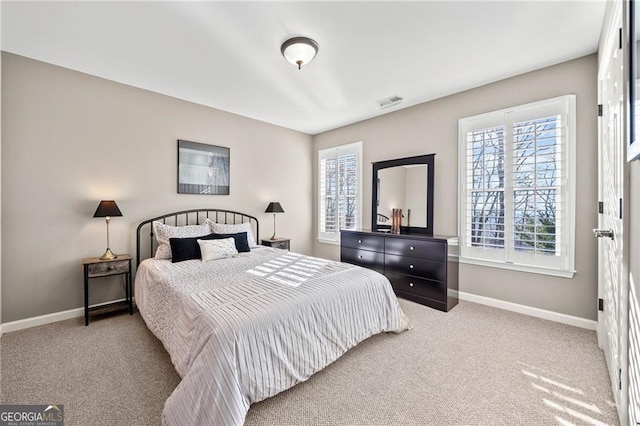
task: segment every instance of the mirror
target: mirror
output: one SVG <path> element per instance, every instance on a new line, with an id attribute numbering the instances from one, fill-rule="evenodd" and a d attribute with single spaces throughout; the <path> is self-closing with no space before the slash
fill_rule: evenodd
<path id="1" fill-rule="evenodd" d="M 403 213 L 402 226 L 427 227 L 426 214 L 426 186 L 428 169 L 428 165 L 408 165 L 383 169 L 378 171 L 378 193 L 377 224 L 389 226 L 393 208 L 401 208 Z"/>
<path id="2" fill-rule="evenodd" d="M 408 233 L 433 234 L 433 198 L 434 154 L 403 158 L 373 163 L 372 214 L 372 231 L 389 232 L 391 228 L 391 217 L 393 209 L 402 209 L 401 233 Z"/>

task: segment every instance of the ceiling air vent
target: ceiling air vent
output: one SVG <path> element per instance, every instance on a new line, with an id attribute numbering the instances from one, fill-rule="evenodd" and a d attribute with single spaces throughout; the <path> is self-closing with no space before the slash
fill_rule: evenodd
<path id="1" fill-rule="evenodd" d="M 376 101 L 379 105 L 381 109 L 385 109 L 391 107 L 392 107 L 401 103 L 403 99 L 397 95 L 395 95 Z"/>

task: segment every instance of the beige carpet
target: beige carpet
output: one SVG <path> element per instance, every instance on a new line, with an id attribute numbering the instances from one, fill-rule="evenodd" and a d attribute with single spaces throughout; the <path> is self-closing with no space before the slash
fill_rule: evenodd
<path id="1" fill-rule="evenodd" d="M 449 313 L 444 313 L 401 299 L 401 305 L 414 326 L 413 330 L 400 334 L 379 335 L 365 341 L 309 380 L 275 397 L 252 406 L 247 417 L 246 425 L 567 425 L 618 425 L 602 351 L 598 349 L 594 332 L 466 302 L 462 302 Z M 180 381 L 163 347 L 146 328 L 139 314 L 109 316 L 92 321 L 89 327 L 84 327 L 80 318 L 3 335 L 1 347 L 1 403 L 44 404 L 65 404 L 65 425 L 159 425 L 163 402 Z"/>

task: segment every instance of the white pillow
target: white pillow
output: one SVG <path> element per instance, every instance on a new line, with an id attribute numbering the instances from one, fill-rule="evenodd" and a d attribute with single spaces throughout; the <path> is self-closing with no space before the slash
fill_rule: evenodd
<path id="1" fill-rule="evenodd" d="M 234 234 L 236 233 L 247 232 L 247 239 L 249 247 L 252 248 L 257 247 L 256 241 L 252 231 L 252 227 L 250 222 L 246 222 L 239 224 L 222 224 L 216 223 L 209 219 L 205 221 L 210 225 L 212 233 L 221 234 Z"/>
<path id="2" fill-rule="evenodd" d="M 224 238 L 226 239 L 202 240 L 198 239 L 197 241 L 200 247 L 203 262 L 206 262 L 235 256 L 239 253 L 235 245 L 235 238 Z"/>
<path id="3" fill-rule="evenodd" d="M 154 232 L 158 245 L 155 256 L 156 259 L 171 259 L 172 256 L 169 238 L 177 238 L 200 237 L 211 234 L 211 227 L 206 222 L 200 225 L 176 226 L 170 226 L 156 220 L 153 224 Z"/>

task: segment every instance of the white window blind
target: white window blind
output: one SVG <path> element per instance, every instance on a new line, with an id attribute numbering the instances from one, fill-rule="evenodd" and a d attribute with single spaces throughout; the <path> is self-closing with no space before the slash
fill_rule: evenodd
<path id="1" fill-rule="evenodd" d="M 574 267 L 575 167 L 575 95 L 561 97 L 462 119 L 459 122 L 460 156 L 460 234 L 461 240 L 460 261 L 563 276 L 572 276 Z"/>
<path id="2" fill-rule="evenodd" d="M 340 242 L 340 229 L 355 229 L 361 226 L 361 216 L 362 212 L 361 201 L 362 169 L 361 171 L 362 142 L 344 145 L 319 151 L 318 179 L 319 185 L 318 215 L 319 221 L 318 239 L 327 242 Z"/>

